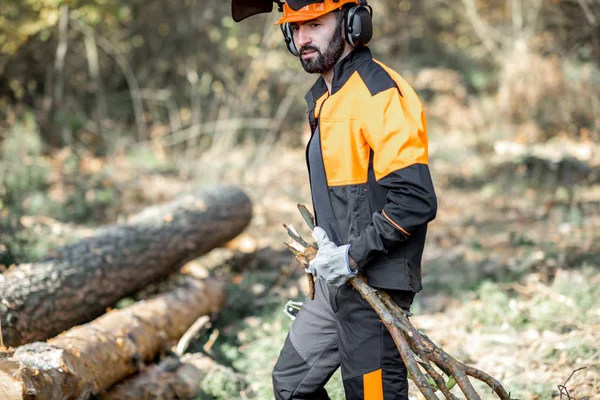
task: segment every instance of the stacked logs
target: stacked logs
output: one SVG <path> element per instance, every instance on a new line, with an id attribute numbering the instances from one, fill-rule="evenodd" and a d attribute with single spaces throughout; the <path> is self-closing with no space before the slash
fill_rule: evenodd
<path id="1" fill-rule="evenodd" d="M 195 320 L 204 315 L 214 316 L 225 302 L 224 283 L 214 278 L 198 279 L 187 275 L 178 287 L 121 310 L 105 311 L 119 300 L 177 271 L 184 263 L 200 256 L 236 237 L 250 222 L 252 215 L 251 201 L 240 189 L 229 187 L 217 187 L 182 197 L 167 205 L 147 209 L 124 224 L 101 228 L 90 237 L 59 249 L 38 263 L 14 267 L 0 277 L 0 336 L 7 347 L 15 345 L 16 349 L 0 348 L 0 398 L 8 400 L 19 399 L 83 399 L 98 395 L 126 377 L 136 372 L 185 333 Z M 212 362 L 196 354 L 177 358 L 176 368 L 148 367 L 145 375 L 181 384 L 162 385 L 180 399 L 187 390 L 196 390 L 199 378 L 205 375 Z"/>

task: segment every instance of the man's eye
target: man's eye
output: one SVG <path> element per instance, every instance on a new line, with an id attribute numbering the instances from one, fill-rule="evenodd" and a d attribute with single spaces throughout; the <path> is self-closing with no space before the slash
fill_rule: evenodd
<path id="1" fill-rule="evenodd" d="M 309 27 L 314 28 L 316 28 L 320 25 L 317 23 L 313 23 L 309 25 L 311 26 Z"/>
<path id="2" fill-rule="evenodd" d="M 296 25 L 292 25 L 291 28 L 291 30 L 295 32 L 298 31 L 299 27 Z"/>

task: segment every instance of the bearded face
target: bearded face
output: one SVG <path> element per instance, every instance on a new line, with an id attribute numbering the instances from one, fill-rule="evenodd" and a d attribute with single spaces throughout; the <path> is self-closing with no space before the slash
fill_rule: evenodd
<path id="1" fill-rule="evenodd" d="M 332 35 L 327 38 L 323 38 L 323 44 L 319 45 L 315 40 L 309 44 L 303 46 L 299 49 L 300 59 L 302 65 L 306 72 L 311 73 L 317 73 L 321 74 L 331 70 L 340 59 L 344 51 L 345 43 L 342 33 L 342 20 L 336 17 L 337 25 Z"/>

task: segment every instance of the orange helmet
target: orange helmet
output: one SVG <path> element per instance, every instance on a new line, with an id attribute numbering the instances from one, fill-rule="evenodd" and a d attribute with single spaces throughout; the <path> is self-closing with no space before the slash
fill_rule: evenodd
<path id="1" fill-rule="evenodd" d="M 322 0 L 318 1 L 310 0 L 287 0 L 283 6 L 283 15 L 276 23 L 277 25 L 285 23 L 306 21 L 314 19 L 333 11 L 341 8 L 345 4 L 350 3 L 357 4 L 359 0 Z"/>

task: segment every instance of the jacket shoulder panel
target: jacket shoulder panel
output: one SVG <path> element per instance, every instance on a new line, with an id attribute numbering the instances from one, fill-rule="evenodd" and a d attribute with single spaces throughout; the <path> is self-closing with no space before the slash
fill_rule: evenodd
<path id="1" fill-rule="evenodd" d="M 370 61 L 363 63 L 357 70 L 361 78 L 373 97 L 382 92 L 392 88 L 396 88 L 402 96 L 399 86 L 385 68 L 374 60 L 370 60 Z"/>

